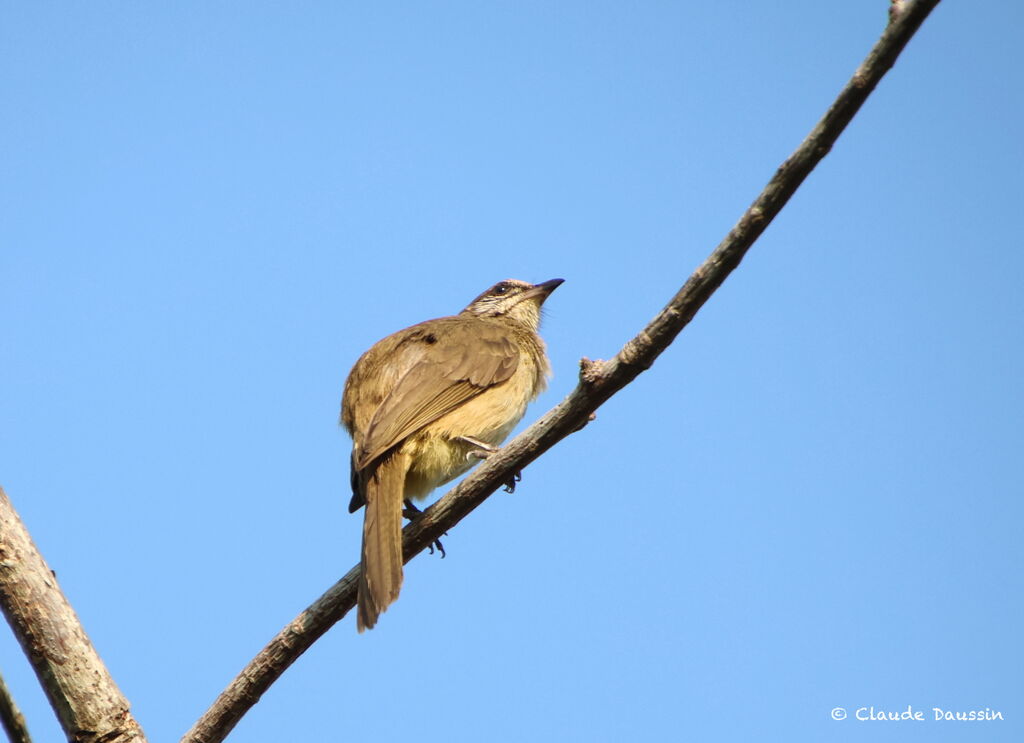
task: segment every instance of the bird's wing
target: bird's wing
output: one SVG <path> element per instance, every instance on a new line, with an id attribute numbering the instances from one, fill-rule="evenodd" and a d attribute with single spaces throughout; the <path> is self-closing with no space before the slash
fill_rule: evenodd
<path id="1" fill-rule="evenodd" d="M 513 376 L 519 362 L 519 353 L 515 344 L 502 327 L 481 321 L 467 322 L 460 317 L 458 322 L 452 322 L 435 332 L 425 323 L 424 331 L 413 336 L 398 353 L 408 353 L 419 357 L 385 397 L 371 419 L 356 466 L 360 470 L 406 438 L 493 386 L 503 383 Z"/>

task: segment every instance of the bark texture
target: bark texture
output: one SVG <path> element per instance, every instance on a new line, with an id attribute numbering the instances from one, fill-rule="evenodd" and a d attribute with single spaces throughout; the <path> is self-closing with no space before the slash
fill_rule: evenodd
<path id="1" fill-rule="evenodd" d="M 0 487 L 0 604 L 6 617 L 36 673 L 68 739 L 74 743 L 140 743 L 145 740 L 142 730 L 130 713 L 129 705 L 97 654 L 73 610 L 58 585 L 55 577 L 36 548 L 5 492 Z"/>

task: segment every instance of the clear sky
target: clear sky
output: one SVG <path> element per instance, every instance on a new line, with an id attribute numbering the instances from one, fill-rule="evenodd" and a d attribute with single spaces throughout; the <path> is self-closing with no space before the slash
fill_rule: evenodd
<path id="1" fill-rule="evenodd" d="M 579 357 L 607 358 L 650 319 L 712 249 L 829 104 L 882 31 L 886 2 L 240 3 L 6 3 L 0 17 L 0 477 L 152 741 L 177 740 L 264 642 L 357 562 L 362 517 L 347 514 L 349 441 L 336 422 L 344 378 L 359 354 L 386 333 L 457 310 L 497 279 L 567 279 L 549 302 L 544 328 L 556 376 L 525 422 L 533 421 L 574 387 Z M 1019 2 L 941 3 L 846 133 L 733 275 L 656 365 L 599 411 L 598 420 L 529 467 L 515 495 L 497 494 L 447 536 L 447 559 L 423 555 L 408 566 L 403 593 L 375 630 L 359 637 L 349 616 L 293 666 L 237 728 L 232 741 L 630 741 L 725 740 L 1018 741 L 1024 739 L 1022 465 L 1024 305 L 1020 217 L 1024 160 Z M 40 742 L 62 739 L 19 648 L 0 632 L 0 666 Z M 1000 710 L 1003 722 L 934 722 L 933 710 Z M 925 721 L 856 721 L 857 708 L 899 711 L 923 710 Z"/>

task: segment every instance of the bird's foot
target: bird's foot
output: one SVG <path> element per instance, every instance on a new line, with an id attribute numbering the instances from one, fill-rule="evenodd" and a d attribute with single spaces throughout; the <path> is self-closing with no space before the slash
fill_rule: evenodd
<path id="1" fill-rule="evenodd" d="M 413 521 L 422 515 L 422 510 L 417 507 L 410 499 L 404 499 L 404 508 L 402 513 L 403 517 L 410 521 Z M 447 555 L 439 538 L 432 542 L 429 547 L 430 554 L 434 554 L 436 548 L 442 559 Z M 447 531 L 443 534 L 447 537 Z"/>
<path id="2" fill-rule="evenodd" d="M 472 437 L 466 436 L 459 436 L 459 440 L 476 448 L 469 450 L 466 455 L 467 459 L 485 459 L 491 454 L 495 453 L 498 449 L 491 445 Z"/>
<path id="3" fill-rule="evenodd" d="M 498 451 L 498 448 L 481 441 L 472 437 L 462 436 L 460 440 L 479 448 L 470 450 L 467 454 L 467 458 L 487 459 L 492 454 Z M 514 492 L 516 485 L 522 478 L 521 472 L 517 471 L 504 484 L 504 488 L 506 492 L 510 493 Z"/>

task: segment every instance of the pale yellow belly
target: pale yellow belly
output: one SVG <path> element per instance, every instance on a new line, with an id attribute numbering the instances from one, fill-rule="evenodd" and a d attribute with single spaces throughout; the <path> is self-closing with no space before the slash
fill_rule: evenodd
<path id="1" fill-rule="evenodd" d="M 524 415 L 531 390 L 521 395 L 510 395 L 503 385 L 486 391 L 406 440 L 402 446 L 402 451 L 411 454 L 412 465 L 406 479 L 405 498 L 422 499 L 437 487 L 461 475 L 478 462 L 478 458 L 469 456 L 470 452 L 479 448 L 459 439 L 460 436 L 467 436 L 495 447 L 501 444 Z M 509 396 L 520 400 L 510 402 Z"/>

